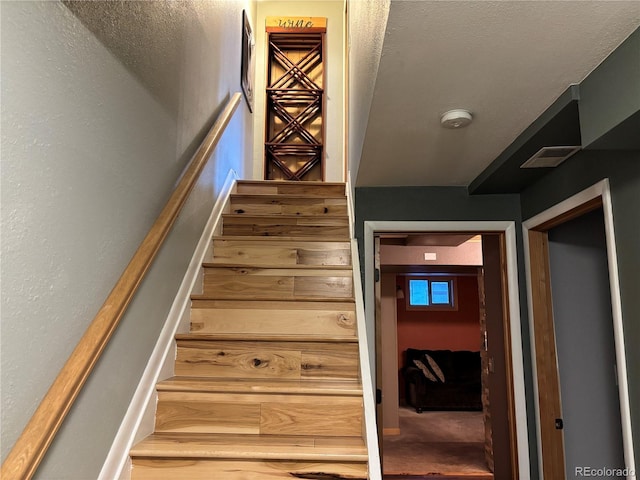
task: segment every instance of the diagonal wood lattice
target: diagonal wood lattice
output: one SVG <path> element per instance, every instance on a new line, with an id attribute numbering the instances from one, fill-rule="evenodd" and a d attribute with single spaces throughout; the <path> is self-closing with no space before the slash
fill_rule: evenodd
<path id="1" fill-rule="evenodd" d="M 323 180 L 324 94 L 324 68 L 323 64 L 324 52 L 324 33 L 269 33 L 269 41 L 266 132 L 265 155 L 265 178 L 300 181 L 307 180 Z"/>

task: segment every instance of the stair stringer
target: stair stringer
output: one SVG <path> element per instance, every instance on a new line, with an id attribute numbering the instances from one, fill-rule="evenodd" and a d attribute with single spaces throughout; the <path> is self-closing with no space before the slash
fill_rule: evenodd
<path id="1" fill-rule="evenodd" d="M 382 480 L 382 470 L 379 447 L 376 413 L 375 390 L 372 375 L 373 360 L 370 355 L 364 306 L 364 299 L 361 276 L 359 251 L 354 229 L 355 217 L 351 183 L 347 179 L 346 190 L 351 240 L 351 258 L 353 274 L 353 286 L 356 310 L 357 333 L 358 337 L 360 374 L 363 393 L 363 407 L 364 411 L 363 434 L 367 448 L 368 458 L 369 480 Z M 349 171 L 348 179 L 352 178 Z"/>
<path id="2" fill-rule="evenodd" d="M 357 324 L 360 372 L 363 394 L 364 421 L 363 426 L 363 435 L 368 453 L 369 480 L 382 480 L 381 467 L 376 418 L 376 412 L 375 391 L 370 368 L 370 358 L 367 337 L 364 308 L 363 294 L 361 282 L 357 240 L 352 239 L 351 243 L 353 274 L 353 283 L 356 308 L 356 318 Z"/>
<path id="3" fill-rule="evenodd" d="M 154 431 L 157 398 L 156 383 L 173 375 L 176 353 L 175 334 L 180 332 L 189 330 L 191 295 L 201 293 L 203 281 L 203 263 L 212 256 L 212 236 L 221 229 L 222 214 L 228 213 L 230 196 L 235 191 L 238 175 L 234 170 L 230 169 L 202 233 L 176 296 L 152 353 L 102 467 L 98 480 L 129 480 L 131 476 L 131 461 L 129 453 L 134 444 Z"/>

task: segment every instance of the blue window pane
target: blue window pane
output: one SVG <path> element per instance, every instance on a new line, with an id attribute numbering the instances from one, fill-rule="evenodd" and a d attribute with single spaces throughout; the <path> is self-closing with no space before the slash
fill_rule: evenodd
<path id="1" fill-rule="evenodd" d="M 450 283 L 447 281 L 433 281 L 431 284 L 431 298 L 433 304 L 446 305 L 450 304 Z"/>
<path id="2" fill-rule="evenodd" d="M 410 305 L 423 305 L 421 306 L 429 305 L 428 288 L 429 280 L 409 280 L 410 300 Z"/>

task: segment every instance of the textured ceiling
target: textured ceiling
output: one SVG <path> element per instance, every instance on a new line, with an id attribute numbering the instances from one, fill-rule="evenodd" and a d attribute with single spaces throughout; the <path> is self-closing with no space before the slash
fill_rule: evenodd
<path id="1" fill-rule="evenodd" d="M 356 182 L 356 186 L 449 185 L 466 186 L 477 176 L 571 85 L 580 82 L 640 25 L 640 1 L 418 1 L 392 0 L 381 58 Z M 468 128 L 447 131 L 438 125 L 441 114 L 453 108 L 466 108 L 474 114 L 474 121 Z"/>

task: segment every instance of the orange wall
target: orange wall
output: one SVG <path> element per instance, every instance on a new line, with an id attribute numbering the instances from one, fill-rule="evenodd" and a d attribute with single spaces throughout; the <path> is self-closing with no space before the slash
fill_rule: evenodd
<path id="1" fill-rule="evenodd" d="M 457 276 L 458 300 L 458 311 L 406 311 L 406 299 L 397 299 L 397 324 L 399 367 L 404 365 L 403 353 L 408 348 L 440 350 L 461 350 L 480 351 L 480 339 L 478 287 L 477 276 Z M 406 277 L 399 274 L 396 278 L 396 284 L 404 288 Z"/>
<path id="2" fill-rule="evenodd" d="M 479 351 L 481 340 L 479 321 L 479 305 L 477 276 L 457 276 L 458 300 L 458 311 L 406 311 L 406 299 L 397 299 L 397 329 L 398 351 L 398 367 L 402 368 L 404 364 L 404 351 L 408 348 L 440 350 L 462 350 Z M 395 284 L 404 289 L 406 284 L 406 276 L 397 275 Z M 398 383 L 399 397 L 404 399 L 404 382 L 401 374 Z"/>

